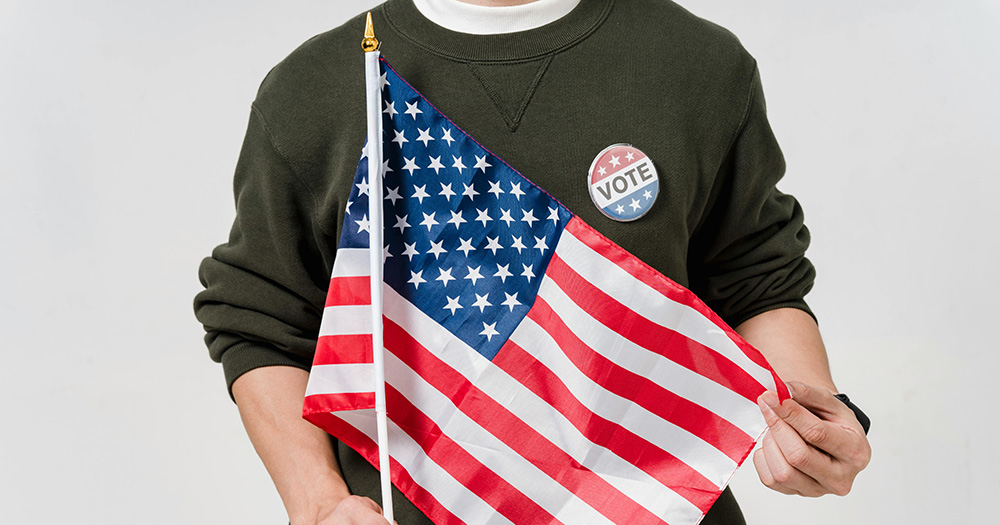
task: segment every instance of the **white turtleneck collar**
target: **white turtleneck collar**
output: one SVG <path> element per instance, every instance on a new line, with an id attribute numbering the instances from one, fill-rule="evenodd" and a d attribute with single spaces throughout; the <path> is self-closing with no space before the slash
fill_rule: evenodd
<path id="1" fill-rule="evenodd" d="M 533 29 L 558 20 L 573 10 L 582 0 L 535 0 L 524 5 L 491 7 L 466 3 L 459 0 L 413 0 L 415 6 L 424 16 L 434 23 L 452 31 L 471 34 L 492 34 L 511 33 Z"/>

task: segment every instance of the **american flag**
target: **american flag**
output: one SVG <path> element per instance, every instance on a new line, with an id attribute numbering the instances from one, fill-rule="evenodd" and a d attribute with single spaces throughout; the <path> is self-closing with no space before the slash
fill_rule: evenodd
<path id="1" fill-rule="evenodd" d="M 380 85 L 384 102 L 384 342 L 392 482 L 436 523 L 587 524 L 695 524 L 703 517 L 766 428 L 754 401 L 767 388 L 788 394 L 764 358 L 691 293 L 614 244 L 455 125 L 382 61 Z M 304 406 L 304 416 L 377 464 L 369 289 L 367 161 L 362 156 L 348 202 Z"/>

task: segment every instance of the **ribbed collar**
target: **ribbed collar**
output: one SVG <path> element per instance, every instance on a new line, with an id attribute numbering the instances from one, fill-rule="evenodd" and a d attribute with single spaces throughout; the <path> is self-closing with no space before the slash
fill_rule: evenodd
<path id="1" fill-rule="evenodd" d="M 577 43 L 595 30 L 605 20 L 615 0 L 584 0 L 567 15 L 549 24 L 533 29 L 511 33 L 480 35 L 456 32 L 441 27 L 428 19 L 416 8 L 411 0 L 388 0 L 384 5 L 384 13 L 389 24 L 407 39 L 429 51 L 445 57 L 464 61 L 487 62 L 520 61 L 545 55 Z"/>
<path id="2" fill-rule="evenodd" d="M 423 15 L 438 25 L 453 31 L 472 34 L 494 34 L 509 33 L 530 30 L 554 22 L 569 13 L 579 4 L 581 0 L 534 0 L 524 4 L 508 6 L 488 6 L 470 3 L 462 0 L 412 0 L 414 4 Z"/>

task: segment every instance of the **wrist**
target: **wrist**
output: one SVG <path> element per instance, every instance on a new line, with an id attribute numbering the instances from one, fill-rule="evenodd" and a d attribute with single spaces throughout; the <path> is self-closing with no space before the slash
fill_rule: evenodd
<path id="1" fill-rule="evenodd" d="M 313 525 L 319 522 L 323 518 L 330 515 L 342 501 L 350 495 L 349 491 L 341 494 L 318 494 L 314 497 L 307 500 L 297 502 L 293 507 L 285 507 L 289 517 L 290 525 Z"/>
<path id="2" fill-rule="evenodd" d="M 344 499 L 352 494 L 342 479 L 331 475 L 322 477 L 301 484 L 293 497 L 286 499 L 282 497 L 289 520 L 294 525 L 301 523 L 306 524 L 314 524 L 323 516 L 332 512 Z"/>

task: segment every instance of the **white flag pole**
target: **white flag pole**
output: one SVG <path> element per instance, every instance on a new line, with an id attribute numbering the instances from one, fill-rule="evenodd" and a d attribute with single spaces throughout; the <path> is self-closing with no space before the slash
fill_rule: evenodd
<path id="1" fill-rule="evenodd" d="M 365 69 L 367 112 L 367 140 L 370 253 L 370 284 L 375 402 L 383 515 L 389 523 L 394 523 L 393 515 L 385 392 L 382 312 L 383 297 L 382 293 L 383 275 L 382 151 L 381 96 L 378 42 L 374 35 L 372 19 L 369 11 L 362 47 L 365 52 Z"/>

